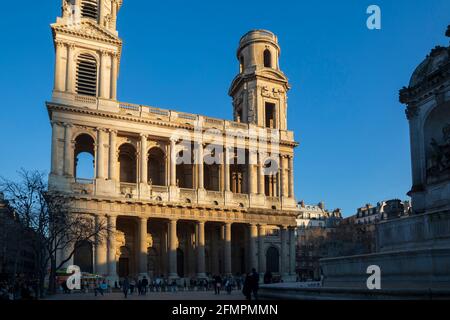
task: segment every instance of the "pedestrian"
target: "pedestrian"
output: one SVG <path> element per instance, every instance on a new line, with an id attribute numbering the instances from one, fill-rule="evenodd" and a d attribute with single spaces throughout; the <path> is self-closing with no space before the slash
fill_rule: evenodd
<path id="1" fill-rule="evenodd" d="M 124 295 L 125 298 L 127 298 L 129 289 L 130 289 L 130 283 L 128 279 L 128 277 L 125 277 L 123 282 L 122 284 L 122 288 Z"/>
<path id="2" fill-rule="evenodd" d="M 249 273 L 245 278 L 243 286 L 242 292 L 246 298 L 247 300 L 251 300 L 251 296 L 252 290 L 251 285 L 251 276 Z"/>
<path id="3" fill-rule="evenodd" d="M 134 289 L 136 285 L 136 281 L 133 279 L 132 278 L 129 285 L 130 289 L 130 295 L 133 295 Z"/>
<path id="4" fill-rule="evenodd" d="M 141 287 L 142 295 L 146 295 L 147 291 L 147 287 L 149 283 L 146 277 L 147 276 L 144 276 L 141 282 Z"/>
<path id="5" fill-rule="evenodd" d="M 253 268 L 252 271 L 251 275 L 252 283 L 252 287 L 251 285 L 253 295 L 256 301 L 257 300 L 258 300 L 259 281 L 259 274 L 257 273 L 255 268 Z"/>
<path id="6" fill-rule="evenodd" d="M 101 285 L 100 281 L 96 281 L 96 285 L 94 289 L 94 293 L 96 297 L 99 292 L 102 296 L 104 295 L 103 292 L 102 283 Z"/>
<path id="7" fill-rule="evenodd" d="M 228 295 L 230 295 L 232 291 L 232 279 L 229 277 L 228 277 L 225 284 L 225 288 L 227 292 Z"/>
<path id="8" fill-rule="evenodd" d="M 142 293 L 142 281 L 140 280 L 138 280 L 137 285 L 138 295 L 141 295 Z"/>
<path id="9" fill-rule="evenodd" d="M 217 274 L 214 278 L 214 285 L 215 293 L 216 295 L 220 295 L 220 291 L 222 283 L 222 280 L 220 276 L 218 275 Z"/>

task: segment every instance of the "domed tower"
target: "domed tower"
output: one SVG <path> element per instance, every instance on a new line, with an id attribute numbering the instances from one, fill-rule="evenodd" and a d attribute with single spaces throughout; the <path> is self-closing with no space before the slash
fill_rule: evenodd
<path id="1" fill-rule="evenodd" d="M 280 51 L 277 38 L 272 32 L 264 30 L 252 30 L 243 36 L 240 40 L 239 47 L 237 51 L 237 58 L 239 62 L 239 73 L 232 82 L 229 94 L 233 99 L 234 113 L 234 117 L 235 121 L 254 124 L 258 126 L 281 130 L 287 130 L 287 93 L 290 88 L 287 78 L 280 69 L 279 63 Z"/>
<path id="2" fill-rule="evenodd" d="M 122 4 L 122 0 L 62 0 L 62 15 L 57 18 L 57 22 L 51 25 L 55 49 L 55 74 L 53 94 L 53 101 L 63 103 L 81 103 L 85 106 L 92 107 L 106 107 L 115 103 L 117 96 L 117 82 L 122 42 L 118 35 L 116 24 L 118 12 Z"/>

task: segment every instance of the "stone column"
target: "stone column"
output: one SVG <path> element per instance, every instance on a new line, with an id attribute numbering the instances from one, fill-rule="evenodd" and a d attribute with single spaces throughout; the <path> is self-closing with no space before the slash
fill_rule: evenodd
<path id="1" fill-rule="evenodd" d="M 295 228 L 290 226 L 289 231 L 289 272 L 291 276 L 295 276 L 296 274 L 296 243 Z"/>
<path id="2" fill-rule="evenodd" d="M 66 76 L 64 66 L 64 61 L 62 57 L 64 45 L 63 43 L 59 41 L 55 41 L 55 67 L 54 86 L 54 90 L 59 92 L 63 92 L 65 88 L 64 83 L 64 77 Z"/>
<path id="3" fill-rule="evenodd" d="M 170 159 L 169 157 L 170 164 L 169 162 L 170 168 L 170 186 L 176 186 L 176 141 L 173 139 L 171 139 L 170 142 Z"/>
<path id="4" fill-rule="evenodd" d="M 280 272 L 283 279 L 287 276 L 288 270 L 289 269 L 287 257 L 288 257 L 288 250 L 287 243 L 288 239 L 286 227 L 281 225 L 280 229 L 281 243 L 281 268 Z"/>
<path id="5" fill-rule="evenodd" d="M 255 268 L 259 273 L 257 250 L 258 234 L 258 229 L 256 224 L 251 224 L 249 227 L 250 234 L 249 235 L 249 251 L 250 269 L 251 269 Z"/>
<path id="6" fill-rule="evenodd" d="M 169 256 L 169 278 L 171 279 L 178 278 L 177 269 L 177 249 L 178 245 L 177 230 L 177 220 L 175 219 L 171 219 L 168 225 L 169 241 L 169 248 L 168 252 Z"/>
<path id="7" fill-rule="evenodd" d="M 98 22 L 101 27 L 105 27 L 105 15 L 103 3 L 102 1 L 99 2 L 98 11 Z"/>
<path id="8" fill-rule="evenodd" d="M 289 159 L 289 197 L 292 198 L 294 197 L 294 169 L 293 156 L 290 156 Z"/>
<path id="9" fill-rule="evenodd" d="M 100 97 L 104 99 L 108 99 L 109 98 L 108 89 L 109 82 L 107 68 L 107 59 L 109 55 L 107 51 L 103 51 L 101 52 L 100 73 Z"/>
<path id="10" fill-rule="evenodd" d="M 72 129 L 73 125 L 71 124 L 64 124 L 65 128 L 64 153 L 64 175 L 69 177 L 73 177 L 74 173 L 74 167 L 73 165 L 74 161 L 72 137 Z"/>
<path id="11" fill-rule="evenodd" d="M 265 193 L 265 183 L 264 164 L 264 158 L 262 154 L 259 154 L 258 168 L 259 174 L 258 173 L 259 179 L 259 183 L 258 192 L 260 195 L 264 195 Z"/>
<path id="12" fill-rule="evenodd" d="M 258 192 L 257 181 L 257 177 L 255 173 L 255 166 L 257 163 L 257 155 L 256 151 L 249 151 L 249 166 L 248 164 L 249 172 L 249 180 L 248 178 L 249 192 L 251 194 L 255 194 Z"/>
<path id="13" fill-rule="evenodd" d="M 205 267 L 205 222 L 201 221 L 200 221 L 198 222 L 197 223 L 197 230 L 198 230 L 196 242 L 197 246 L 197 278 L 206 278 Z"/>
<path id="14" fill-rule="evenodd" d="M 147 153 L 147 135 L 143 134 L 141 134 L 141 140 L 140 161 L 140 182 L 146 184 L 148 181 L 148 167 L 147 158 L 148 160 Z"/>
<path id="15" fill-rule="evenodd" d="M 107 240 L 105 236 L 101 233 L 95 236 L 95 272 L 100 275 L 106 275 L 108 271 L 107 264 Z M 96 215 L 95 218 L 96 228 L 99 230 L 104 230 L 106 225 L 105 217 Z"/>
<path id="16" fill-rule="evenodd" d="M 117 264 L 116 259 L 116 240 L 115 236 L 116 232 L 116 219 L 118 219 L 114 216 L 109 215 L 107 216 L 108 230 L 108 253 L 107 260 L 108 268 L 108 272 L 110 280 L 115 281 L 117 278 L 117 272 L 116 268 Z"/>
<path id="17" fill-rule="evenodd" d="M 115 173 L 116 175 L 116 163 L 117 159 L 116 154 L 116 145 L 117 131 L 115 130 L 110 130 L 109 133 L 110 134 L 109 139 L 109 170 L 108 177 L 109 175 L 109 180 L 116 180 Z"/>
<path id="18" fill-rule="evenodd" d="M 266 273 L 266 259 L 264 247 L 265 236 L 266 238 L 265 229 L 266 231 L 265 225 L 259 225 L 258 228 L 258 251 L 259 265 L 259 269 L 258 271 L 262 274 Z"/>
<path id="19" fill-rule="evenodd" d="M 217 237 L 218 233 L 217 234 L 218 229 L 214 226 L 212 230 L 211 245 L 211 249 L 210 247 L 212 263 L 211 264 L 211 272 L 214 274 L 220 274 L 219 261 L 219 251 L 220 249 L 218 245 Z"/>
<path id="20" fill-rule="evenodd" d="M 224 187 L 226 192 L 230 192 L 230 147 L 225 147 L 225 155 L 223 160 L 224 170 Z"/>
<path id="21" fill-rule="evenodd" d="M 286 178 L 285 174 L 286 170 L 285 163 L 285 157 L 282 155 L 280 155 L 280 175 L 279 173 L 280 181 L 280 185 L 279 189 L 280 191 L 279 196 L 282 197 L 286 196 L 287 194 L 285 186 L 287 181 Z"/>
<path id="22" fill-rule="evenodd" d="M 52 134 L 51 165 L 51 173 L 55 175 L 61 175 L 62 173 L 58 170 L 59 166 L 59 154 L 58 150 L 59 138 L 58 139 L 60 124 L 57 122 L 53 121 L 51 122 L 52 126 Z"/>
<path id="23" fill-rule="evenodd" d="M 117 26 L 117 0 L 112 0 L 111 3 L 111 28 L 114 30 L 116 30 Z"/>
<path id="24" fill-rule="evenodd" d="M 204 155 L 203 143 L 198 143 L 197 146 L 198 149 L 197 152 L 198 157 L 197 158 L 198 178 L 198 189 L 204 189 L 204 165 L 203 161 Z"/>
<path id="25" fill-rule="evenodd" d="M 232 273 L 231 260 L 231 228 L 232 224 L 230 223 L 226 223 L 225 226 L 225 234 L 224 255 L 224 265 L 225 263 L 224 270 L 226 275 L 231 275 Z"/>
<path id="26" fill-rule="evenodd" d="M 117 89 L 118 69 L 118 55 L 117 53 L 113 53 L 112 57 L 111 74 L 111 94 L 110 98 L 113 100 L 117 100 Z"/>
<path id="27" fill-rule="evenodd" d="M 97 175 L 97 179 L 105 179 L 105 141 L 104 136 L 105 130 L 102 128 L 98 128 L 97 131 L 98 136 L 97 141 L 97 155 L 96 159 Z"/>
<path id="28" fill-rule="evenodd" d="M 139 255 L 139 274 L 142 276 L 147 276 L 147 222 L 147 218 L 140 217 L 139 222 L 139 241 L 138 245 Z"/>
<path id="29" fill-rule="evenodd" d="M 66 91 L 70 93 L 75 93 L 75 60 L 74 53 L 75 45 L 73 44 L 68 44 L 67 51 L 68 49 L 67 58 L 67 70 L 66 87 Z"/>

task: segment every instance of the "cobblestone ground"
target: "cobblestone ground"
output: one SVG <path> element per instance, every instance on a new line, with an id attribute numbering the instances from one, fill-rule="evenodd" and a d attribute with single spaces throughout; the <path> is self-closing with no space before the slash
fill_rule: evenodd
<path id="1" fill-rule="evenodd" d="M 219 295 L 215 295 L 213 291 L 179 291 L 174 293 L 170 292 L 150 292 L 145 295 L 140 296 L 136 294 L 130 295 L 125 299 L 123 293 L 118 292 L 106 293 L 103 296 L 99 295 L 95 296 L 94 293 L 83 293 L 61 294 L 49 297 L 47 300 L 224 300 L 224 301 L 229 300 L 244 300 L 244 297 L 241 291 L 234 290 L 229 296 L 226 292 L 223 292 Z"/>

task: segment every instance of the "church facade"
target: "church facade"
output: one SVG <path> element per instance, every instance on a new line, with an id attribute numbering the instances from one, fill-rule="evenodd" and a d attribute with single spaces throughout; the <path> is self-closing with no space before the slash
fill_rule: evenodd
<path id="1" fill-rule="evenodd" d="M 78 264 L 83 271 L 104 275 L 110 279 L 127 276 L 164 276 L 171 279 L 186 278 L 203 278 L 215 274 L 229 275 L 248 272 L 253 268 L 262 273 L 269 271 L 285 279 L 295 277 L 295 230 L 298 211 L 294 194 L 294 148 L 298 146 L 287 126 L 287 96 L 290 86 L 279 66 L 280 49 L 277 38 L 273 33 L 263 30 L 251 30 L 240 39 L 237 55 L 240 70 L 228 90 L 233 102 L 233 121 L 136 104 L 120 102 L 117 98 L 117 80 L 119 75 L 122 47 L 116 25 L 118 12 L 123 0 L 63 0 L 62 15 L 51 25 L 55 49 L 55 78 L 52 99 L 46 103 L 52 127 L 51 172 L 49 178 L 49 189 L 67 196 L 71 212 L 89 215 L 97 222 L 108 224 L 108 237 L 79 245 L 69 264 Z M 80 163 L 86 156 L 91 158 L 92 177 L 83 178 Z"/>

